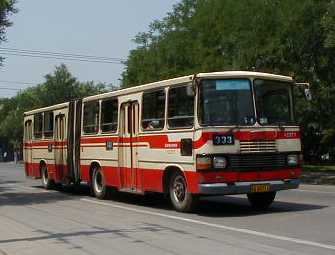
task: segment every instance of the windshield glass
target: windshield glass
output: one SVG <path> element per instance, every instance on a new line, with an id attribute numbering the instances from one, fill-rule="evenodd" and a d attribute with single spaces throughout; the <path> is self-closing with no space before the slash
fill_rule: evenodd
<path id="1" fill-rule="evenodd" d="M 275 81 L 256 79 L 254 82 L 254 86 L 256 106 L 258 119 L 259 124 L 263 125 L 278 124 L 289 124 L 293 123 L 293 118 L 291 108 L 291 103 L 290 96 L 292 87 L 291 83 Z"/>
<path id="2" fill-rule="evenodd" d="M 230 125 L 253 125 L 255 122 L 255 118 L 250 81 L 247 79 L 209 79 L 205 80 L 202 80 L 199 90 L 199 121 L 201 125 L 211 126 Z"/>

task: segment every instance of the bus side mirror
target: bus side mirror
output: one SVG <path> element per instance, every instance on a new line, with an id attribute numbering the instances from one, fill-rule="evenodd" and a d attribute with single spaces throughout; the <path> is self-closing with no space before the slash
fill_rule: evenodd
<path id="1" fill-rule="evenodd" d="M 304 88 L 304 94 L 305 98 L 307 101 L 311 101 L 312 99 L 312 94 L 310 88 L 310 84 L 308 83 L 296 83 L 297 86 L 301 88 Z"/>

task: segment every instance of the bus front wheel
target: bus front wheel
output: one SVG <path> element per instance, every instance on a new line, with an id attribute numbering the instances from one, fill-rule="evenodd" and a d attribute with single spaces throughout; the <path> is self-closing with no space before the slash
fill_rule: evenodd
<path id="1" fill-rule="evenodd" d="M 193 211 L 198 201 L 198 197 L 192 193 L 188 192 L 187 183 L 185 178 L 184 175 L 179 172 L 175 172 L 172 176 L 170 180 L 169 191 L 170 199 L 174 208 L 178 211 L 183 212 L 189 212 Z"/>
<path id="2" fill-rule="evenodd" d="M 271 205 L 275 198 L 276 194 L 276 192 L 265 192 L 263 193 L 251 193 L 247 194 L 248 199 L 251 205 L 256 209 L 266 209 Z"/>

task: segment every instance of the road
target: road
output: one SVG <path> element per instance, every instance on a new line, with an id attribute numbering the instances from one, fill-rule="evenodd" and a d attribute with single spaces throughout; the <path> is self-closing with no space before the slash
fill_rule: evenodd
<path id="1" fill-rule="evenodd" d="M 258 254 L 335 254 L 335 186 L 302 185 L 300 190 L 284 191 L 279 193 L 273 206 L 267 212 L 259 212 L 252 210 L 244 196 L 219 197 L 202 199 L 199 209 L 193 214 L 176 213 L 169 203 L 159 196 L 146 197 L 123 194 L 112 199 L 103 201 L 90 197 L 86 186 L 74 191 L 46 191 L 40 187 L 40 180 L 25 179 L 22 166 L 11 163 L 0 163 L 0 254 L 12 255 L 39 254 L 146 254 Z"/>

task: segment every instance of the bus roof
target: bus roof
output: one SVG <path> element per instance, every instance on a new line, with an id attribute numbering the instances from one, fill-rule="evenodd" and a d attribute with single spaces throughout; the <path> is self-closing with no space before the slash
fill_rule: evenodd
<path id="1" fill-rule="evenodd" d="M 267 73 L 258 72 L 244 71 L 224 71 L 226 72 L 221 72 L 201 73 L 197 74 L 196 76 L 200 78 L 221 78 L 219 77 L 226 78 L 253 78 L 259 78 L 277 80 L 282 81 L 293 82 L 293 78 L 292 77 L 279 75 Z"/>
<path id="2" fill-rule="evenodd" d="M 65 108 L 67 107 L 69 103 L 67 102 L 63 103 L 62 103 L 46 107 L 36 109 L 26 112 L 24 112 L 24 116 L 26 116 L 37 113 L 41 112 L 45 112 L 49 111 L 54 110 Z"/>
<path id="3" fill-rule="evenodd" d="M 150 83 L 133 87 L 117 90 L 87 97 L 82 101 L 87 101 L 105 98 L 108 97 L 124 95 L 143 91 L 157 88 L 161 88 L 173 85 L 186 83 L 190 82 L 195 78 L 221 78 L 219 77 L 226 78 L 259 78 L 276 80 L 280 81 L 293 82 L 293 78 L 291 77 L 285 76 L 266 73 L 245 71 L 226 71 L 222 72 L 200 73 L 194 75 L 190 75 L 176 78 Z"/>
<path id="4" fill-rule="evenodd" d="M 83 101 L 88 101 L 101 99 L 111 97 L 125 95 L 152 89 L 161 88 L 173 85 L 181 84 L 191 82 L 195 78 L 232 78 L 259 78 L 276 80 L 280 81 L 293 82 L 293 78 L 288 76 L 277 75 L 268 73 L 255 72 L 245 71 L 224 71 L 222 72 L 200 73 L 176 78 L 159 81 L 142 85 L 127 88 L 109 92 L 104 93 L 83 98 Z M 24 113 L 24 115 L 29 115 L 45 111 L 54 110 L 60 108 L 67 107 L 68 103 L 63 103 L 61 104 L 55 105 L 30 111 Z"/>

